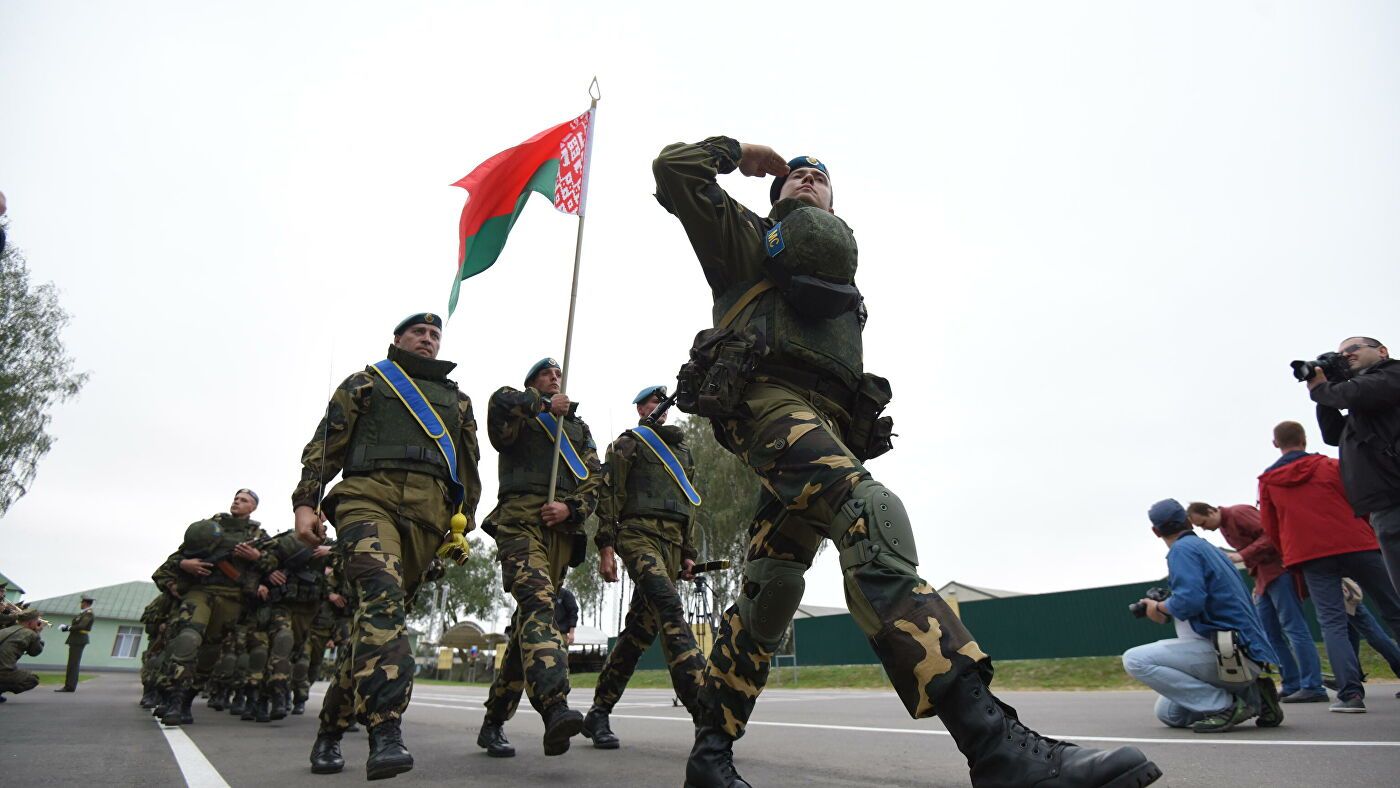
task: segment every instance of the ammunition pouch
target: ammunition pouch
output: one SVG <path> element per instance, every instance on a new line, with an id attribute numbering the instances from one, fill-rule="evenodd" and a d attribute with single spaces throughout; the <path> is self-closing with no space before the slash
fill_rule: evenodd
<path id="1" fill-rule="evenodd" d="M 792 274 L 788 269 L 769 258 L 765 265 L 765 270 L 783 298 L 793 310 L 804 317 L 814 319 L 831 319 L 859 308 L 863 298 L 855 285 L 835 283 L 815 276 Z"/>
<path id="2" fill-rule="evenodd" d="M 697 334 L 690 352 L 690 360 L 678 371 L 676 404 L 683 412 L 704 417 L 721 418 L 731 416 L 743 401 L 743 396 L 758 362 L 767 353 L 761 339 L 751 332 L 739 332 L 727 329 L 705 329 Z"/>
<path id="3" fill-rule="evenodd" d="M 850 407 L 850 425 L 845 437 L 847 446 L 856 457 L 863 462 L 892 450 L 892 417 L 880 415 L 892 398 L 892 390 L 887 379 L 876 375 L 865 373 Z"/>

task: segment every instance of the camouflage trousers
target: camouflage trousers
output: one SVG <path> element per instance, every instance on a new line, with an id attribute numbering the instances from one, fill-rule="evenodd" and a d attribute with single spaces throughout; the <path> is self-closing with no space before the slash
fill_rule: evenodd
<path id="1" fill-rule="evenodd" d="M 248 620 L 243 638 L 246 657 L 246 668 L 235 668 L 245 687 L 250 693 L 258 691 L 265 684 L 270 656 L 271 634 L 273 624 L 271 607 L 262 604 Z"/>
<path id="2" fill-rule="evenodd" d="M 782 386 L 758 382 L 749 387 L 738 418 L 714 421 L 730 450 L 746 462 L 760 477 L 765 494 L 750 528 L 751 539 L 746 561 L 769 557 L 810 567 L 822 540 L 830 537 L 842 551 L 870 537 L 863 515 L 841 533 L 831 533 L 842 506 L 851 498 L 854 487 L 870 475 L 839 439 L 836 425 L 808 400 Z M 924 718 L 935 715 L 935 705 L 961 674 L 978 669 L 990 680 L 990 662 L 954 613 L 925 579 L 882 562 L 854 563 L 843 571 L 845 598 L 853 617 L 865 634 L 911 717 Z M 773 653 L 757 643 L 734 605 L 724 612 L 709 660 L 701 693 L 702 723 L 716 726 L 735 738 L 741 736 L 758 697 L 766 683 Z M 759 591 L 746 582 L 742 593 L 753 595 Z"/>
<path id="3" fill-rule="evenodd" d="M 328 687 L 321 716 L 322 731 L 343 731 L 352 717 L 370 726 L 400 718 L 410 702 L 415 662 L 406 633 L 407 602 L 443 540 L 442 534 L 400 519 L 366 499 L 344 499 L 337 507 L 336 565 L 344 567 L 344 580 L 352 587 L 356 601 L 350 655 Z"/>
<path id="4" fill-rule="evenodd" d="M 222 642 L 220 656 L 214 668 L 212 681 L 216 688 L 227 690 L 236 690 L 242 686 L 244 677 L 239 674 L 238 663 L 240 655 L 246 655 L 246 626 L 241 623 L 230 628 Z"/>
<path id="5" fill-rule="evenodd" d="M 572 552 L 571 534 L 538 525 L 502 525 L 498 526 L 496 538 L 504 588 L 516 601 L 509 641 L 505 645 L 504 660 L 491 685 L 485 705 L 487 720 L 502 723 L 513 718 L 523 692 L 536 710 L 540 711 L 566 700 L 570 689 L 567 652 L 562 635 L 554 625 L 555 594 L 567 571 Z"/>
<path id="6" fill-rule="evenodd" d="M 313 621 L 302 647 L 293 653 L 292 672 L 292 685 L 295 701 L 304 702 L 309 696 L 310 686 L 320 679 L 324 655 L 331 632 L 329 626 L 317 626 Z"/>
<path id="7" fill-rule="evenodd" d="M 38 685 L 39 680 L 36 674 L 22 669 L 14 668 L 12 669 L 0 669 L 0 693 L 18 694 L 31 690 Z"/>
<path id="8" fill-rule="evenodd" d="M 221 643 L 226 633 L 232 628 L 242 612 L 242 604 L 239 589 L 212 585 L 191 589 L 181 599 L 172 624 L 175 634 L 170 640 L 165 661 L 164 673 L 168 687 L 186 690 L 196 687 L 196 674 L 207 679 L 219 657 Z"/>
<path id="9" fill-rule="evenodd" d="M 660 633 L 662 649 L 675 692 L 685 707 L 695 713 L 697 696 L 706 666 L 690 626 L 685 619 L 683 605 L 675 583 L 681 567 L 681 547 L 652 534 L 626 527 L 625 522 L 616 539 L 615 548 L 635 586 L 624 628 L 620 634 L 597 681 L 593 705 L 610 713 L 625 690 L 640 658 Z"/>
<path id="10" fill-rule="evenodd" d="M 265 680 L 267 685 L 285 690 L 291 686 L 294 656 L 301 650 L 305 649 L 311 622 L 319 606 L 319 600 L 303 601 L 284 601 L 270 605 L 269 654 Z"/>

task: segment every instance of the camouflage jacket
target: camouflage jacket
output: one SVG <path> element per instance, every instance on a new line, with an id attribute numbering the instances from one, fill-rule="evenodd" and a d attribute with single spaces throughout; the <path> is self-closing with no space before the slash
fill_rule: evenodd
<path id="1" fill-rule="evenodd" d="M 546 400 L 532 387 L 522 391 L 506 386 L 493 393 L 488 406 L 488 436 L 493 446 L 503 452 L 520 440 L 524 430 L 540 429 L 534 417 L 544 410 Z M 555 500 L 567 503 L 573 514 L 565 529 L 577 530 L 596 508 L 598 491 L 602 483 L 601 464 L 597 454 L 596 445 L 586 424 L 574 415 L 565 417 L 582 426 L 584 439 L 575 446 L 589 471 L 589 476 L 570 491 L 556 490 Z M 487 517 L 497 530 L 497 539 L 501 530 L 543 528 L 539 513 L 546 500 L 546 494 L 499 494 L 497 506 Z"/>
<path id="2" fill-rule="evenodd" d="M 20 624 L 15 624 L 0 630 L 0 671 L 14 670 L 20 657 L 26 655 L 33 657 L 38 656 L 42 653 L 44 646 L 43 640 L 38 633 Z"/>
<path id="3" fill-rule="evenodd" d="M 292 495 L 293 506 L 316 506 L 325 484 L 343 470 L 357 418 L 371 407 L 375 373 L 367 366 L 343 381 L 333 394 L 326 413 L 302 453 L 302 478 Z M 322 501 L 322 509 L 333 522 L 335 506 L 340 499 L 357 498 L 371 501 L 423 527 L 440 532 L 446 531 L 451 517 L 455 513 L 448 485 L 442 480 L 424 474 L 401 470 L 377 470 L 342 479 Z M 458 460 L 457 477 L 465 489 L 461 512 L 468 518 L 468 531 L 475 528 L 475 511 L 482 491 L 478 467 L 480 455 L 471 400 L 465 393 L 458 392 L 459 432 L 453 438 Z M 388 357 L 398 363 L 410 377 L 442 380 L 456 366 L 449 362 L 426 359 L 390 347 Z"/>
<path id="4" fill-rule="evenodd" d="M 218 568 L 205 578 L 194 576 L 180 569 L 179 563 L 187 557 L 177 549 L 153 573 L 152 580 L 162 589 L 181 596 L 196 585 L 209 585 L 247 593 L 252 593 L 268 559 L 266 551 L 254 562 L 232 557 L 229 563 L 242 573 L 238 580 L 225 577 Z M 217 522 L 223 530 L 224 538 L 235 543 L 249 543 L 267 540 L 268 535 L 258 521 L 247 518 L 236 518 L 226 511 L 212 515 L 208 519 Z M 173 592 L 169 584 L 174 583 Z"/>
<path id="5" fill-rule="evenodd" d="M 623 517 L 627 507 L 628 477 L 636 463 L 653 461 L 638 453 L 648 451 L 630 430 L 621 435 L 608 447 L 603 486 L 598 507 L 599 525 L 594 538 L 595 545 L 600 549 L 615 546 L 618 531 L 625 528 L 641 530 L 681 547 L 683 558 L 695 560 L 698 555 L 694 544 L 695 508 L 691 506 L 689 520 L 685 522 L 658 517 L 642 516 Z M 692 469 L 686 469 L 692 473 L 691 482 L 695 482 Z"/>

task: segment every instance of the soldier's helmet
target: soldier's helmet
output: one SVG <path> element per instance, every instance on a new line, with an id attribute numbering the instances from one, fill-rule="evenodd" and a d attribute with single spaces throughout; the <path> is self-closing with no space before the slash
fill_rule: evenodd
<path id="1" fill-rule="evenodd" d="M 811 206 L 797 199 L 790 198 L 778 201 L 770 215 L 780 222 L 768 233 L 765 241 L 770 259 L 790 275 L 814 276 L 826 281 L 844 285 L 853 284 L 857 265 L 858 249 L 853 233 L 847 224 L 834 214 Z"/>
<path id="2" fill-rule="evenodd" d="M 181 554 L 188 558 L 207 558 L 214 554 L 223 539 L 222 527 L 214 520 L 200 520 L 189 525 L 186 530 L 180 550 Z"/>

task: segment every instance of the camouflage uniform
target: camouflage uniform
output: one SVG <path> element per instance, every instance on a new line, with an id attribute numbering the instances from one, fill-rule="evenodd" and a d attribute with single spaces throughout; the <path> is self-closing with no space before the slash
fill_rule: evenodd
<path id="1" fill-rule="evenodd" d="M 706 665 L 687 620 L 676 584 L 684 560 L 696 560 L 693 538 L 695 510 L 655 454 L 629 430 L 618 437 L 608 449 L 604 486 L 599 505 L 600 524 L 594 540 L 598 548 L 614 547 L 635 586 L 625 625 L 597 681 L 593 706 L 609 713 L 626 688 L 639 659 L 660 633 L 663 652 L 677 696 L 687 709 L 693 710 Z M 667 442 L 694 484 L 694 464 L 679 426 L 660 426 L 655 431 Z"/>
<path id="2" fill-rule="evenodd" d="M 333 674 L 329 681 L 319 717 L 319 725 L 322 732 L 341 733 L 348 729 L 355 721 L 355 685 L 352 669 L 353 646 L 351 639 L 353 632 L 350 616 L 338 615 L 335 621 L 335 637 L 337 644 Z M 328 574 L 327 585 L 328 592 L 338 593 L 347 599 L 345 610 L 353 610 L 358 607 L 353 588 L 341 579 L 344 575 L 340 555 L 332 554 L 332 571 Z"/>
<path id="3" fill-rule="evenodd" d="M 140 672 L 140 676 L 143 687 L 142 707 L 154 707 L 156 700 L 156 695 L 163 690 L 160 679 L 163 659 L 169 633 L 168 624 L 178 606 L 178 600 L 169 592 L 164 590 L 147 605 L 140 619 L 145 631 L 147 647 L 141 658 L 142 666 Z"/>
<path id="4" fill-rule="evenodd" d="M 653 163 L 659 203 L 682 222 L 713 293 L 715 332 L 698 338 L 689 368 L 720 365 L 719 373 L 694 380 L 695 410 L 710 396 L 711 409 L 729 412 L 711 419 L 717 439 L 760 477 L 764 494 L 753 521 L 740 598 L 723 614 L 700 694 L 696 738 L 686 769 L 688 786 L 746 786 L 732 765 L 732 741 L 741 736 L 805 586 L 803 576 L 825 538 L 837 544 L 847 604 L 912 718 L 938 715 L 968 759 L 973 784 L 1062 786 L 1147 785 L 1161 772 L 1130 746 L 1102 752 L 1047 740 L 1019 723 L 1013 710 L 990 694 L 991 662 L 952 610 L 918 573 L 912 524 L 898 496 L 872 478 L 852 449 L 877 454 L 875 418 L 888 400 L 888 383 L 864 373 L 862 339 L 866 308 L 854 286 L 855 243 L 844 223 L 822 209 L 780 195 L 779 183 L 772 186 L 773 211 L 763 218 L 732 199 L 716 182 L 716 175 L 736 170 L 743 153 L 738 141 L 715 136 L 700 143 L 668 145 Z M 788 162 L 789 169 L 822 170 L 824 165 L 809 157 Z M 813 229 L 818 248 L 804 245 L 803 225 Z M 843 283 L 828 278 L 833 271 L 851 276 Z"/>
<path id="5" fill-rule="evenodd" d="M 38 685 L 38 678 L 34 673 L 17 667 L 18 660 L 23 656 L 37 657 L 43 652 L 44 643 L 38 632 L 30 629 L 22 623 L 27 618 L 17 615 L 12 620 L 17 622 L 0 629 L 0 693 L 16 694 L 28 691 Z M 38 616 L 36 610 L 28 616 Z"/>
<path id="6" fill-rule="evenodd" d="M 303 479 L 292 495 L 293 506 L 320 506 L 338 530 L 334 551 L 357 600 L 352 666 L 356 717 L 372 726 L 401 717 L 409 702 L 415 663 L 406 633 L 406 603 L 443 540 L 456 507 L 452 505 L 448 471 L 436 444 L 429 439 L 390 387 L 370 367 L 345 379 L 333 394 L 325 416 L 302 453 Z M 416 384 L 444 422 L 457 452 L 457 476 L 465 490 L 462 508 L 470 529 L 480 491 L 476 426 L 470 398 L 446 377 L 456 364 L 424 358 L 390 346 L 388 354 Z M 323 482 L 344 471 L 343 478 L 321 502 Z"/>
<path id="7" fill-rule="evenodd" d="M 313 621 L 319 611 L 324 590 L 324 568 L 328 559 L 313 556 L 314 549 L 303 545 L 291 530 L 275 536 L 268 550 L 271 559 L 267 565 L 272 571 L 281 570 L 287 577 L 283 585 L 273 585 L 265 574 L 263 582 L 269 589 L 270 625 L 269 629 L 270 647 L 266 681 L 267 692 L 284 695 L 291 690 L 294 656 L 304 654 Z"/>
<path id="8" fill-rule="evenodd" d="M 580 526 L 596 507 L 596 493 L 601 483 L 601 468 L 588 425 L 572 414 L 564 416 L 564 430 L 590 472 L 585 480 L 576 479 L 561 458 L 554 501 L 564 502 L 573 513 L 567 523 L 549 528 L 542 523 L 539 512 L 547 501 L 549 474 L 554 452 L 553 436 L 535 417 L 548 408 L 548 399 L 531 387 L 522 391 L 506 386 L 493 393 L 488 407 L 488 436 L 499 453 L 500 486 L 497 506 L 486 519 L 486 528 L 497 544 L 504 588 L 517 602 L 502 667 L 494 679 L 485 703 L 487 724 L 501 724 L 513 717 L 523 691 L 539 712 L 565 702 L 569 693 L 568 658 L 563 638 L 554 625 L 555 593 L 571 563 L 583 558 L 575 550 L 587 548 Z"/>
<path id="9" fill-rule="evenodd" d="M 292 684 L 295 702 L 303 703 L 308 699 L 311 685 L 320 680 L 325 651 L 335 625 L 335 606 L 324 597 L 327 593 L 324 580 L 322 584 L 322 598 L 311 621 L 308 634 L 302 648 L 294 654 L 292 669 Z"/>

